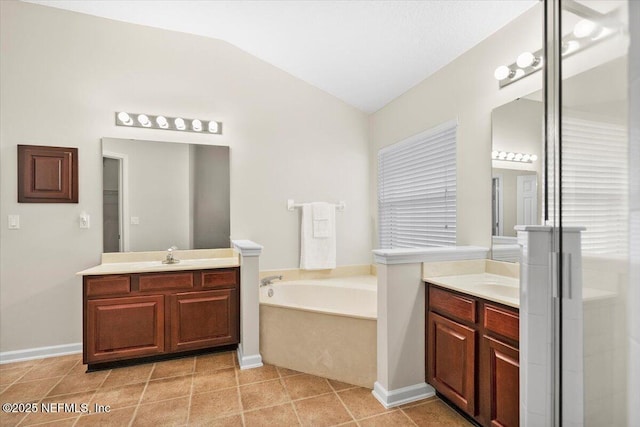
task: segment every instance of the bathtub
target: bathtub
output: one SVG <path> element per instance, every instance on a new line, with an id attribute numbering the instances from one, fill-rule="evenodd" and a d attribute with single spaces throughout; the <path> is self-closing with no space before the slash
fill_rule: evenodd
<path id="1" fill-rule="evenodd" d="M 263 362 L 360 386 L 371 388 L 376 380 L 377 298 L 377 282 L 375 276 L 354 276 L 326 279 L 276 282 L 260 289 L 260 350 Z"/>

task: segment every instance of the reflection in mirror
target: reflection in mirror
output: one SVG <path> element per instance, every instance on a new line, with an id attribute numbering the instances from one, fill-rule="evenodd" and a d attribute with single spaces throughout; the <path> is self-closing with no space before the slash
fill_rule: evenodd
<path id="1" fill-rule="evenodd" d="M 166 250 L 173 245 L 181 249 L 196 249 L 229 247 L 230 225 L 229 147 L 109 138 L 102 138 L 103 167 L 103 252 Z"/>
<path id="2" fill-rule="evenodd" d="M 542 214 L 541 205 L 542 195 L 542 153 L 543 131 L 543 104 L 532 95 L 532 99 L 520 98 L 493 110 L 492 115 L 492 198 L 492 228 L 493 258 L 505 261 L 516 261 L 519 253 L 514 226 L 519 225 L 541 224 Z"/>
<path id="3" fill-rule="evenodd" d="M 606 253 L 614 242 L 624 241 L 627 234 L 626 202 L 627 144 L 625 129 L 626 123 L 626 57 L 620 57 L 563 80 L 563 188 L 573 196 L 564 198 L 564 224 L 575 226 L 586 226 L 587 230 L 582 235 L 582 247 L 585 254 Z M 518 261 L 514 225 L 542 224 L 543 179 L 542 167 L 543 115 L 542 95 L 539 91 L 494 109 L 492 113 L 492 151 L 529 153 L 538 156 L 536 161 L 529 163 L 492 159 L 492 258 L 506 261 Z M 534 176 L 537 189 L 533 192 Z"/>

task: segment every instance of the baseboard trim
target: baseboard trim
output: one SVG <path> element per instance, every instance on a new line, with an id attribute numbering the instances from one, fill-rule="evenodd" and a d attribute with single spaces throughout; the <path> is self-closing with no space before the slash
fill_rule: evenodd
<path id="1" fill-rule="evenodd" d="M 237 356 L 239 365 L 241 370 L 256 368 L 263 366 L 262 358 L 260 354 L 244 355 L 242 350 L 241 343 L 237 349 Z"/>
<path id="2" fill-rule="evenodd" d="M 379 382 L 375 382 L 373 391 L 372 392 L 373 396 L 387 409 L 409 403 L 430 397 L 435 396 L 435 389 L 426 383 L 425 382 L 389 391 L 384 388 Z"/>
<path id="3" fill-rule="evenodd" d="M 4 364 L 37 359 L 81 353 L 82 351 L 82 343 L 75 343 L 70 344 L 42 347 L 4 352 L 0 352 L 0 364 Z"/>

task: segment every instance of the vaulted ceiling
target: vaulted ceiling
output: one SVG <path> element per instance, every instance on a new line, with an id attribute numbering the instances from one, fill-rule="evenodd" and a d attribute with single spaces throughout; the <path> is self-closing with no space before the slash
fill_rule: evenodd
<path id="1" fill-rule="evenodd" d="M 165 1 L 25 0 L 30 2 L 126 22 L 222 39 L 366 112 L 376 111 L 496 31 L 534 5 L 539 0 L 435 0 L 413 1 L 192 1 Z"/>

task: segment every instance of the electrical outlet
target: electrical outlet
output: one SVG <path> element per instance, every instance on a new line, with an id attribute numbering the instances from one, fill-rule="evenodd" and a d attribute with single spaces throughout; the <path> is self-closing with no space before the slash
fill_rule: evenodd
<path id="1" fill-rule="evenodd" d="M 136 217 L 134 216 L 130 218 L 130 224 L 133 225 L 139 225 L 139 217 Z"/>

